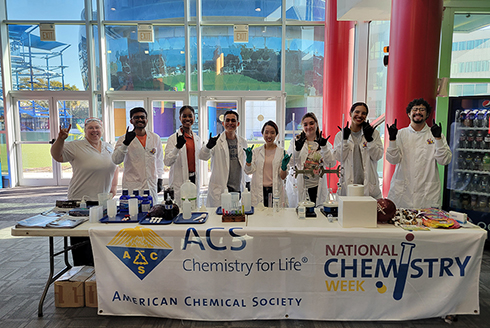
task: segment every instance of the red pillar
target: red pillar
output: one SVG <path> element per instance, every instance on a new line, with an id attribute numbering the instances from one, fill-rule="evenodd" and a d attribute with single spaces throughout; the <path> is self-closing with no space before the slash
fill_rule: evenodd
<path id="1" fill-rule="evenodd" d="M 345 113 L 345 120 L 349 119 L 348 111 L 352 103 L 353 67 L 354 39 L 355 23 L 348 21 L 337 21 L 337 0 L 327 0 L 325 4 L 326 9 L 325 20 L 325 50 L 324 71 L 323 114 L 322 131 L 324 131 L 324 136 L 330 135 L 329 141 L 333 144 L 335 135 L 340 130 L 336 127 L 342 125 L 342 114 Z M 330 181 L 330 187 L 336 190 L 337 179 L 332 175 Z"/>
<path id="2" fill-rule="evenodd" d="M 406 112 L 406 108 L 409 102 L 416 98 L 423 98 L 428 101 L 435 110 L 440 37 L 443 11 L 443 0 L 392 0 L 390 31 L 389 60 L 387 76 L 386 123 L 392 124 L 396 118 L 398 129 L 408 126 L 410 121 Z M 395 167 L 385 160 L 383 174 L 383 196 L 388 194 L 391 180 Z M 388 145 L 388 133 L 385 129 L 385 151 Z M 434 111 L 426 122 L 431 123 L 434 116 Z"/>

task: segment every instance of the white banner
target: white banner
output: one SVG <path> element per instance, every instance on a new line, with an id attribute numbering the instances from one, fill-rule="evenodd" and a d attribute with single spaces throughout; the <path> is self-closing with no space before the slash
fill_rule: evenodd
<path id="1" fill-rule="evenodd" d="M 480 229 L 441 230 L 407 232 L 401 229 L 333 229 L 222 227 L 143 226 L 137 225 L 129 228 L 115 224 L 89 230 L 95 257 L 99 313 L 103 315 L 142 315 L 197 320 L 302 319 L 325 320 L 404 320 L 443 316 L 449 314 L 479 314 L 478 288 L 482 253 L 486 232 Z"/>

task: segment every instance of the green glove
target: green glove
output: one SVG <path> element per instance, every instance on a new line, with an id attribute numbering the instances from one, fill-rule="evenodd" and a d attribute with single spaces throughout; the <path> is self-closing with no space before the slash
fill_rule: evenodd
<path id="1" fill-rule="evenodd" d="M 254 147 L 254 145 L 252 145 L 252 146 L 245 149 L 244 147 L 243 150 L 245 151 L 246 155 L 246 162 L 250 164 L 252 161 L 253 154 L 252 151 Z"/>
<path id="2" fill-rule="evenodd" d="M 286 171 L 287 169 L 287 167 L 291 157 L 291 154 L 288 155 L 284 150 L 284 156 L 282 160 L 281 169 L 282 171 Z"/>

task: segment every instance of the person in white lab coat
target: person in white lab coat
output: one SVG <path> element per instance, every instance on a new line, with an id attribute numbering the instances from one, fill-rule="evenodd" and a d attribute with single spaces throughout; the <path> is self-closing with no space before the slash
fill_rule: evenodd
<path id="1" fill-rule="evenodd" d="M 323 138 L 319 128 L 319 124 L 315 114 L 309 111 L 302 117 L 301 124 L 304 130 L 292 140 L 287 153 L 292 154 L 291 165 L 296 166 L 298 170 L 309 169 L 313 169 L 314 175 L 308 173 L 298 175 L 297 180 L 297 196 L 293 194 L 288 195 L 291 205 L 297 202 L 292 201 L 292 197 L 297 197 L 298 203 L 304 201 L 306 196 L 304 191 L 306 188 L 308 199 L 318 205 L 323 204 L 327 198 L 328 194 L 326 177 L 327 179 L 327 173 L 320 177 L 318 170 L 322 167 L 333 167 L 336 163 L 332 151 L 332 147 L 328 140 L 330 136 Z"/>
<path id="2" fill-rule="evenodd" d="M 142 194 L 144 189 L 149 189 L 155 205 L 158 203 L 158 193 L 161 191 L 163 183 L 163 149 L 161 139 L 157 134 L 145 129 L 148 121 L 146 109 L 140 107 L 136 107 L 130 110 L 130 121 L 134 127 L 133 131 L 127 130 L 125 135 L 120 137 L 116 144 L 114 152 L 112 156 L 112 161 L 117 165 L 124 162 L 124 170 L 122 183 L 122 187 L 128 189 L 131 195 L 136 188 Z"/>
<path id="3" fill-rule="evenodd" d="M 357 102 L 352 105 L 350 110 L 351 124 L 350 129 L 348 121 L 343 131 L 337 133 L 334 143 L 334 157 L 342 164 L 344 175 L 341 181 L 341 186 L 339 195 L 344 196 L 347 194 L 347 186 L 351 184 L 357 184 L 364 185 L 364 195 L 378 199 L 382 197 L 377 169 L 378 160 L 383 157 L 383 145 L 380 138 L 379 132 L 374 129 L 366 120 L 368 113 L 368 105 L 362 102 Z"/>
<path id="4" fill-rule="evenodd" d="M 419 208 L 440 207 L 441 199 L 441 186 L 437 164 L 446 165 L 450 163 L 452 154 L 445 138 L 442 134 L 442 126 L 434 121 L 431 128 L 425 122 L 431 111 L 431 107 L 429 103 L 420 97 L 410 102 L 406 109 L 407 114 L 411 121 L 409 126 L 398 131 L 395 118 L 394 124 L 387 126 L 389 134 L 389 146 L 386 153 L 386 158 L 389 163 L 396 164 L 395 172 L 392 178 L 388 198 L 392 200 L 398 208 Z"/>
<path id="5" fill-rule="evenodd" d="M 218 207 L 221 203 L 221 195 L 226 188 L 230 192 L 242 192 L 245 186 L 245 174 L 243 174 L 243 170 L 245 163 L 245 152 L 241 150 L 247 147 L 247 141 L 243 138 L 237 135 L 236 131 L 239 125 L 239 117 L 237 112 L 230 110 L 225 112 L 223 124 L 225 131 L 215 137 L 210 136 L 208 143 L 201 150 L 199 154 L 200 159 L 206 161 L 211 158 L 211 174 L 208 187 L 207 207 Z"/>
<path id="6" fill-rule="evenodd" d="M 199 194 L 199 184 L 200 178 L 198 172 L 198 158 L 201 147 L 201 142 L 199 136 L 192 131 L 192 125 L 194 124 L 195 112 L 193 107 L 186 105 L 179 109 L 179 118 L 182 124 L 176 132 L 169 137 L 167 143 L 165 151 L 164 164 L 170 167 L 169 178 L 169 184 L 174 190 L 174 196 L 176 201 L 180 206 L 182 203 L 180 195 L 180 188 L 182 184 L 188 180 L 195 184 L 198 189 L 197 194 Z"/>
<path id="7" fill-rule="evenodd" d="M 277 146 L 275 141 L 279 131 L 276 123 L 272 121 L 267 121 L 263 126 L 261 132 L 266 143 L 263 146 L 253 149 L 253 146 L 245 149 L 246 159 L 245 173 L 249 174 L 253 174 L 251 181 L 251 193 L 252 205 L 255 206 L 261 202 L 267 207 L 273 206 L 269 202 L 269 194 L 278 193 L 280 204 L 287 204 L 287 198 L 284 189 L 283 180 L 288 176 L 288 165 L 291 156 L 285 152 L 284 148 Z"/>

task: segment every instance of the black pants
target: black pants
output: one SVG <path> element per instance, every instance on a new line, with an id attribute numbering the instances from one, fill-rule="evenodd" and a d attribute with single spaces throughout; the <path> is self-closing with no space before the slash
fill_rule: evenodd
<path id="1" fill-rule="evenodd" d="M 316 204 L 317 197 L 318 193 L 318 186 L 315 187 L 309 188 L 308 189 L 308 193 L 310 200 L 311 201 Z"/>
<path id="2" fill-rule="evenodd" d="M 272 194 L 273 192 L 272 187 L 263 187 L 263 202 L 265 207 L 269 207 L 269 194 Z"/>

